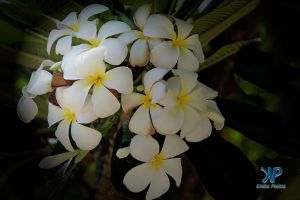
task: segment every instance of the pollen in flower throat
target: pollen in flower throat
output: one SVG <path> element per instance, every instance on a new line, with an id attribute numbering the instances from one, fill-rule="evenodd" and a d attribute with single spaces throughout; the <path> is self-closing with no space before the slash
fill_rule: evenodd
<path id="1" fill-rule="evenodd" d="M 164 163 L 165 162 L 163 158 L 163 154 L 162 152 L 160 153 L 155 155 L 152 161 L 151 162 L 151 167 L 155 168 L 153 169 L 157 169 L 161 168 L 161 167 Z"/>
<path id="2" fill-rule="evenodd" d="M 97 47 L 102 43 L 102 39 L 100 38 L 96 39 L 90 39 L 89 41 L 91 45 L 92 48 L 96 48 Z"/>
<path id="3" fill-rule="evenodd" d="M 96 85 L 100 85 L 103 84 L 104 81 L 107 80 L 107 75 L 106 77 L 105 73 L 101 72 L 95 72 L 93 75 L 89 76 L 86 80 L 88 84 Z"/>
<path id="4" fill-rule="evenodd" d="M 71 123 L 75 121 L 76 121 L 76 116 L 74 112 L 69 108 L 68 107 L 64 109 L 63 112 L 64 119 L 70 123 Z"/>
<path id="5" fill-rule="evenodd" d="M 75 32 L 79 32 L 80 28 L 79 24 L 73 24 L 71 27 L 72 31 Z"/>

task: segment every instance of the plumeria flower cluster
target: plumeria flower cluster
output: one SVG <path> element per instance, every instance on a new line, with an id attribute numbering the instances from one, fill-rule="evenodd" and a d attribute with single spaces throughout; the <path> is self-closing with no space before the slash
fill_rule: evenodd
<path id="1" fill-rule="evenodd" d="M 54 19 L 57 28 L 51 31 L 48 38 L 47 51 L 50 56 L 56 41 L 55 53 L 63 56 L 61 61 L 55 62 L 46 59 L 37 70 L 33 72 L 28 85 L 23 88 L 22 95 L 17 107 L 18 115 L 23 122 L 30 122 L 39 111 L 33 100 L 36 96 L 50 93 L 48 108 L 48 119 L 49 127 L 56 126 L 55 137 L 65 148 L 67 152 L 44 158 L 40 163 L 40 167 L 47 169 L 58 165 L 77 157 L 82 151 L 86 152 L 96 148 L 102 139 L 102 133 L 93 125 L 102 121 L 97 120 L 124 113 L 129 121 L 129 130 L 135 134 L 128 147 L 120 148 L 115 155 L 121 159 L 126 159 L 129 155 L 142 163 L 128 171 L 123 180 L 124 185 L 132 192 L 141 192 L 150 185 L 146 195 L 146 199 L 155 199 L 167 192 L 170 186 L 169 176 L 173 178 L 179 188 L 182 177 L 182 169 L 180 155 L 189 149 L 188 142 L 199 142 L 208 137 L 212 131 L 211 120 L 218 131 L 224 127 L 224 118 L 213 99 L 217 96 L 217 92 L 198 81 L 198 76 L 196 72 L 200 63 L 204 61 L 204 56 L 198 35 L 190 35 L 193 26 L 183 20 L 160 14 L 151 14 L 151 5 L 144 5 L 137 9 L 133 17 L 134 23 L 136 27 L 132 28 L 124 22 L 115 20 L 108 21 L 100 25 L 95 17 L 108 10 L 106 6 L 95 4 L 86 7 L 79 14 L 72 12 L 62 21 Z M 145 67 L 144 72 L 135 76 L 131 67 Z M 164 142 L 161 148 L 155 134 L 161 134 L 164 138 Z M 137 86 L 139 79 L 133 81 L 133 77 L 142 77 L 142 84 Z M 54 84 L 58 76 L 64 84 Z M 80 38 L 81 44 L 75 44 L 73 38 Z"/>

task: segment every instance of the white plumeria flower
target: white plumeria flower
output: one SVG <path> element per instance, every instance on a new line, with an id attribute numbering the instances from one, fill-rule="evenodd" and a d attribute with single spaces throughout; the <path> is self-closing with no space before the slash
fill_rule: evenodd
<path id="1" fill-rule="evenodd" d="M 150 134 L 151 135 L 155 133 L 155 124 L 153 124 L 153 113 L 155 113 L 157 109 L 160 109 L 159 102 L 166 94 L 166 83 L 161 80 L 164 76 L 169 70 L 161 68 L 154 68 L 146 73 L 143 78 L 144 91 L 145 95 L 138 93 L 134 93 L 121 96 L 121 101 L 122 107 L 125 113 L 133 109 L 138 106 L 139 106 L 131 118 L 129 122 L 129 130 L 137 134 L 146 135 Z M 164 121 L 154 121 L 157 123 L 161 124 L 161 126 L 168 126 L 168 124 L 163 125 Z"/>
<path id="2" fill-rule="evenodd" d="M 68 160 L 69 160 L 76 156 L 81 152 L 79 151 L 69 151 L 71 152 L 67 152 L 51 156 L 46 156 L 48 157 L 43 158 L 39 164 L 39 167 L 45 169 L 49 169 L 57 166 L 63 163 Z"/>
<path id="3" fill-rule="evenodd" d="M 54 64 L 55 63 L 49 60 L 44 60 L 36 71 L 33 72 L 31 76 L 28 84 L 22 89 L 22 93 L 23 95 L 20 99 L 17 105 L 17 113 L 19 117 L 23 122 L 28 123 L 32 121 L 34 119 L 38 112 L 38 108 L 36 104 L 33 100 L 37 95 L 42 95 L 47 93 L 52 90 L 51 89 L 52 74 L 47 71 L 42 69 L 46 66 L 50 66 Z"/>
<path id="4" fill-rule="evenodd" d="M 69 103 L 69 96 L 65 95 L 65 91 L 67 87 L 60 87 L 56 89 L 56 99 L 60 107 L 56 106 L 49 102 L 48 115 L 48 119 L 49 127 L 54 124 L 59 122 L 55 135 L 58 139 L 68 151 L 75 151 L 70 141 L 69 134 L 69 128 L 71 125 L 71 134 L 72 138 L 78 147 L 83 150 L 90 150 L 95 148 L 99 143 L 102 137 L 101 133 L 94 129 L 81 125 L 90 123 L 96 120 L 97 116 L 94 114 L 91 100 L 91 96 L 87 96 L 85 103 L 82 108 L 72 107 Z M 70 98 L 76 98 L 74 95 Z"/>
<path id="5" fill-rule="evenodd" d="M 158 14 L 154 14 L 149 17 L 144 27 L 144 35 L 150 37 L 163 38 L 167 40 L 156 46 L 151 50 L 150 57 L 150 61 L 155 67 L 173 68 L 178 60 L 177 69 L 184 69 L 194 71 L 198 69 L 200 63 L 204 61 L 204 56 L 200 42 L 197 34 L 188 37 L 193 27 L 192 25 L 182 20 L 175 18 L 175 22 L 177 27 L 177 34 L 175 33 L 173 25 L 171 21 L 165 16 Z"/>
<path id="6" fill-rule="evenodd" d="M 105 6 L 97 4 L 93 4 L 86 7 L 82 10 L 77 19 L 77 14 L 78 13 L 74 12 L 69 13 L 67 17 L 62 21 L 55 20 L 58 29 L 59 30 L 55 29 L 50 32 L 47 44 L 47 51 L 49 55 L 53 44 L 57 39 L 58 41 L 56 47 L 56 54 L 60 54 L 65 55 L 71 48 L 72 40 L 72 36 L 79 37 L 77 38 L 85 39 L 88 30 L 93 28 L 93 27 L 96 22 L 96 21 L 91 22 L 87 20 L 92 16 L 101 13 L 109 9 Z"/>
<path id="7" fill-rule="evenodd" d="M 123 182 L 128 189 L 133 192 L 141 192 L 150 184 L 149 188 L 146 195 L 146 199 L 154 199 L 159 197 L 168 191 L 170 184 L 167 174 L 171 176 L 175 181 L 178 188 L 181 182 L 182 177 L 182 173 L 181 158 L 172 158 L 183 153 L 189 149 L 188 145 L 181 139 L 176 135 L 166 136 L 163 146 L 159 153 L 159 143 L 154 139 L 150 136 L 144 136 L 138 135 L 131 139 L 130 148 L 130 152 L 133 157 L 138 160 L 144 163 L 135 167 L 128 171 L 123 180 Z"/>
<path id="8" fill-rule="evenodd" d="M 138 8 L 135 13 L 133 17 L 134 21 L 136 25 L 140 30 L 133 30 L 127 33 L 124 33 L 119 36 L 119 40 L 120 39 L 127 45 L 133 42 L 134 42 L 132 46 L 131 47 L 129 61 L 132 66 L 145 66 L 149 61 L 150 52 L 149 48 L 151 49 L 155 46 L 161 42 L 161 40 L 157 38 L 153 38 L 144 36 L 143 34 L 144 26 L 149 16 L 151 10 L 151 6 L 149 3 Z"/>
<path id="9" fill-rule="evenodd" d="M 90 44 L 83 44 L 75 46 L 64 56 L 61 67 L 64 72 L 72 72 L 76 71 L 76 66 L 80 66 L 86 63 L 91 55 L 96 53 L 98 57 L 97 59 L 102 59 L 106 62 L 112 65 L 119 65 L 123 62 L 127 55 L 128 51 L 127 47 L 120 39 L 116 38 L 109 38 L 112 36 L 126 32 L 130 31 L 130 27 L 125 23 L 120 21 L 113 20 L 107 22 L 101 26 L 97 35 L 97 27 L 95 22 L 89 28 L 85 30 L 85 35 L 83 39 L 87 40 Z M 104 52 L 101 54 L 97 54 L 97 52 Z"/>
<path id="10" fill-rule="evenodd" d="M 117 67 L 110 70 L 106 72 L 106 66 L 104 62 L 100 59 L 98 55 L 101 55 L 100 48 L 92 50 L 94 51 L 88 54 L 89 56 L 84 65 L 77 69 L 78 75 L 76 79 L 80 79 L 73 83 L 73 85 L 66 89 L 66 95 L 71 97 L 68 103 L 72 106 L 80 108 L 84 103 L 87 96 L 92 87 L 92 92 L 91 99 L 94 111 L 97 116 L 101 118 L 104 118 L 112 115 L 118 111 L 120 107 L 120 104 L 118 100 L 109 89 L 113 89 L 123 94 L 130 94 L 133 90 L 133 81 L 132 74 L 131 70 L 127 67 Z M 64 72 L 65 79 L 69 78 L 67 72 Z M 97 53 L 92 53 L 95 51 Z"/>
<path id="11" fill-rule="evenodd" d="M 216 129 L 219 130 L 223 128 L 224 124 L 224 119 L 216 104 L 212 99 L 219 95 L 216 91 L 197 81 L 198 74 L 184 70 L 173 70 L 174 73 L 179 76 L 172 77 L 167 81 L 169 89 L 168 88 L 168 93 L 164 99 L 159 102 L 165 106 L 156 116 L 153 116 L 154 124 L 156 120 L 160 121 L 164 121 L 171 124 L 178 124 L 177 129 L 181 129 L 180 136 L 190 142 L 198 142 L 210 136 L 212 129 L 209 119 L 213 120 Z M 165 129 L 165 126 L 158 127 L 157 125 L 156 130 Z M 157 123 L 155 124 L 159 125 L 161 124 Z"/>

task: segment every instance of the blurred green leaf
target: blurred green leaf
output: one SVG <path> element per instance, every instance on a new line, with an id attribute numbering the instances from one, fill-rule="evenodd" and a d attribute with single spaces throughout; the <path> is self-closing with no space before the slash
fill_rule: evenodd
<path id="1" fill-rule="evenodd" d="M 206 15 L 201 17 L 193 23 L 194 25 L 193 33 L 196 33 L 200 35 L 200 40 L 203 46 L 207 45 L 211 41 L 237 21 L 248 14 L 257 7 L 261 0 L 232 0 L 228 1 L 226 5 L 220 6 L 216 8 L 210 12 Z"/>
<path id="2" fill-rule="evenodd" d="M 256 42 L 259 40 L 255 39 L 251 39 L 253 40 L 249 40 L 241 41 L 226 45 L 217 50 L 214 54 L 207 58 L 204 63 L 200 64 L 198 71 L 201 71 L 209 67 L 214 64 L 219 62 L 227 58 L 237 52 L 244 46 L 254 42 Z"/>

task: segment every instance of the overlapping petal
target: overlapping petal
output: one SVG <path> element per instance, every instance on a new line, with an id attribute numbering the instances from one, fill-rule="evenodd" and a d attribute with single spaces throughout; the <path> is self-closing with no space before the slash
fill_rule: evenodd
<path id="1" fill-rule="evenodd" d="M 143 30 L 144 28 L 144 26 L 149 16 L 151 10 L 151 6 L 150 4 L 146 4 L 144 5 L 139 7 L 136 11 L 133 17 L 134 21 L 138 28 L 140 28 L 140 30 Z"/>
<path id="2" fill-rule="evenodd" d="M 165 137 L 165 140 L 161 151 L 164 159 L 172 158 L 179 155 L 183 153 L 189 149 L 188 145 L 177 135 L 169 135 Z"/>
<path id="3" fill-rule="evenodd" d="M 120 107 L 120 104 L 116 97 L 106 88 L 102 85 L 98 85 L 100 86 L 94 86 L 93 89 L 92 101 L 95 114 L 99 117 L 102 118 L 104 118 L 112 115 L 118 111 Z"/>
<path id="4" fill-rule="evenodd" d="M 120 21 L 112 20 L 111 20 L 102 25 L 100 29 L 99 30 L 98 34 L 98 38 L 102 38 L 100 39 L 104 40 L 109 37 L 115 35 L 122 33 L 128 32 L 130 31 L 130 27 L 125 23 Z"/>
<path id="5" fill-rule="evenodd" d="M 133 115 L 129 122 L 129 130 L 134 133 L 144 135 L 150 135 L 154 133 L 155 131 L 152 124 L 151 117 L 150 119 L 149 107 L 147 107 L 143 105 L 141 105 L 136 111 Z"/>
<path id="6" fill-rule="evenodd" d="M 78 18 L 79 18 L 80 23 L 87 21 L 91 16 L 107 11 L 108 9 L 107 7 L 99 4 L 93 4 L 86 6 L 80 13 Z"/>
<path id="7" fill-rule="evenodd" d="M 103 46 L 105 47 L 104 60 L 108 63 L 114 65 L 119 65 L 123 62 L 126 57 L 128 52 L 128 48 L 127 47 L 121 40 L 114 38 L 110 38 L 103 41 Z"/>
<path id="8" fill-rule="evenodd" d="M 59 124 L 56 131 L 55 130 L 55 135 L 57 138 L 68 151 L 73 151 L 74 149 L 70 141 L 69 135 L 69 131 L 70 123 L 65 120 L 62 120 Z"/>
<path id="9" fill-rule="evenodd" d="M 138 160 L 144 162 L 150 162 L 153 158 L 155 155 L 159 153 L 159 145 L 158 143 L 152 136 L 148 135 L 145 136 L 141 135 L 135 135 L 131 140 L 130 147 L 130 152 L 133 157 Z"/>
<path id="10" fill-rule="evenodd" d="M 145 36 L 157 38 L 164 38 L 171 39 L 176 38 L 176 34 L 172 23 L 167 17 L 160 14 L 154 14 L 149 17 L 144 26 L 144 30 L 143 32 Z"/>
<path id="11" fill-rule="evenodd" d="M 99 144 L 102 137 L 101 133 L 98 131 L 94 129 L 87 127 L 75 122 L 76 123 L 72 123 L 71 128 L 71 134 L 73 139 L 78 147 L 83 150 L 91 150 L 93 149 Z"/>
<path id="12" fill-rule="evenodd" d="M 168 68 L 169 69 L 173 68 L 176 64 L 179 57 L 179 49 L 173 47 L 171 42 L 167 41 L 166 41 L 156 46 L 151 50 L 150 57 L 150 62 L 156 67 Z"/>
<path id="13" fill-rule="evenodd" d="M 132 93 L 133 89 L 133 82 L 132 71 L 127 67 L 118 67 L 112 69 L 106 73 L 107 79 L 103 84 L 107 87 L 113 89 L 117 90 L 120 93 L 124 94 L 128 94 Z"/>
<path id="14" fill-rule="evenodd" d="M 130 63 L 133 67 L 136 66 L 144 66 L 148 63 L 150 54 L 148 46 L 147 41 L 138 39 L 138 40 L 134 42 L 131 48 L 130 53 L 130 57 L 129 59 Z"/>

